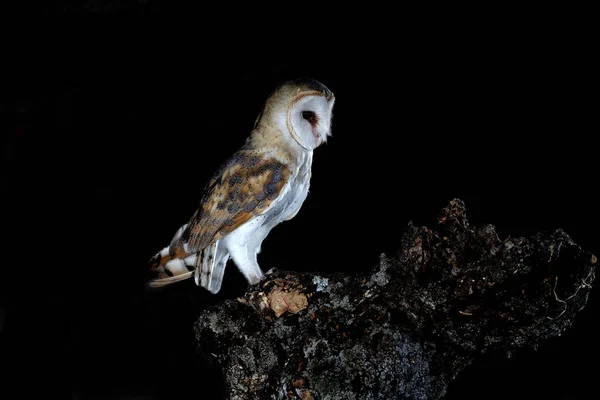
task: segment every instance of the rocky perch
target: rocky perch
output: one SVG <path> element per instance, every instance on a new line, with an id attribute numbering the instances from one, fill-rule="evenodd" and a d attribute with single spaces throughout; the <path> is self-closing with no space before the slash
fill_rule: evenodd
<path id="1" fill-rule="evenodd" d="M 539 341 L 558 335 L 571 326 L 576 315 L 586 304 L 595 277 L 596 257 L 575 244 L 565 232 L 539 233 L 529 238 L 500 239 L 491 225 L 469 227 L 463 202 L 455 199 L 443 210 L 434 229 L 409 224 L 403 236 L 400 250 L 396 255 L 382 254 L 380 262 L 370 273 L 361 275 L 304 273 L 272 270 L 263 282 L 249 288 L 244 297 L 222 303 L 204 311 L 194 324 L 199 354 L 222 371 L 227 399 L 435 399 L 443 396 L 449 383 L 481 353 L 498 350 L 509 355 L 520 348 L 536 346 Z"/>

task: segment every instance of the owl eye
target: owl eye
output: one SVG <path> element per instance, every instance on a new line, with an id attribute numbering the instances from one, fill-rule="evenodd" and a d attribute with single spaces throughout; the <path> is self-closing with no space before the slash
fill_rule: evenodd
<path id="1" fill-rule="evenodd" d="M 302 114 L 302 118 L 306 120 L 312 124 L 310 125 L 314 125 L 316 121 L 316 116 L 314 112 L 310 111 L 303 111 Z"/>

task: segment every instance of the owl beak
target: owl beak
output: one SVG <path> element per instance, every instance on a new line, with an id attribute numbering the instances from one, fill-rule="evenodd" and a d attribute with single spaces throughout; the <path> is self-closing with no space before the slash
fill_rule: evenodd
<path id="1" fill-rule="evenodd" d="M 313 135 L 315 138 L 317 142 L 317 145 L 320 145 L 322 143 L 323 139 L 321 135 L 320 134 L 317 129 L 313 128 L 312 131 Z"/>

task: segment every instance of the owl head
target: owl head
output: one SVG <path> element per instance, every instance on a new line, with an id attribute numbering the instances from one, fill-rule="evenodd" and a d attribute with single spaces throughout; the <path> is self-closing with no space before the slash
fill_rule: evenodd
<path id="1" fill-rule="evenodd" d="M 299 79 L 286 82 L 273 91 L 265 103 L 263 110 L 256 122 L 257 126 L 261 124 L 273 126 L 289 137 L 300 146 L 306 150 L 312 150 L 324 143 L 331 134 L 332 113 L 335 100 L 333 93 L 323 84 L 311 79 Z"/>

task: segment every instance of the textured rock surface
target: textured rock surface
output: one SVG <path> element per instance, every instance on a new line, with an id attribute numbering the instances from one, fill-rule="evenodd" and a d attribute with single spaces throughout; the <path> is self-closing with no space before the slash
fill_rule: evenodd
<path id="1" fill-rule="evenodd" d="M 539 233 L 529 238 L 498 238 L 493 226 L 469 227 L 464 204 L 454 199 L 442 212 L 434 229 L 409 225 L 402 238 L 400 251 L 396 254 L 382 254 L 380 262 L 369 275 L 319 274 L 271 271 L 261 284 L 249 288 L 243 298 L 228 301 L 204 311 L 194 323 L 199 353 L 222 371 L 227 399 L 432 399 L 442 397 L 450 381 L 482 352 L 499 351 L 510 355 L 519 348 L 536 346 L 540 340 L 559 335 L 572 324 L 577 312 L 585 306 L 595 275 L 596 257 L 580 248 L 565 232 Z"/>

